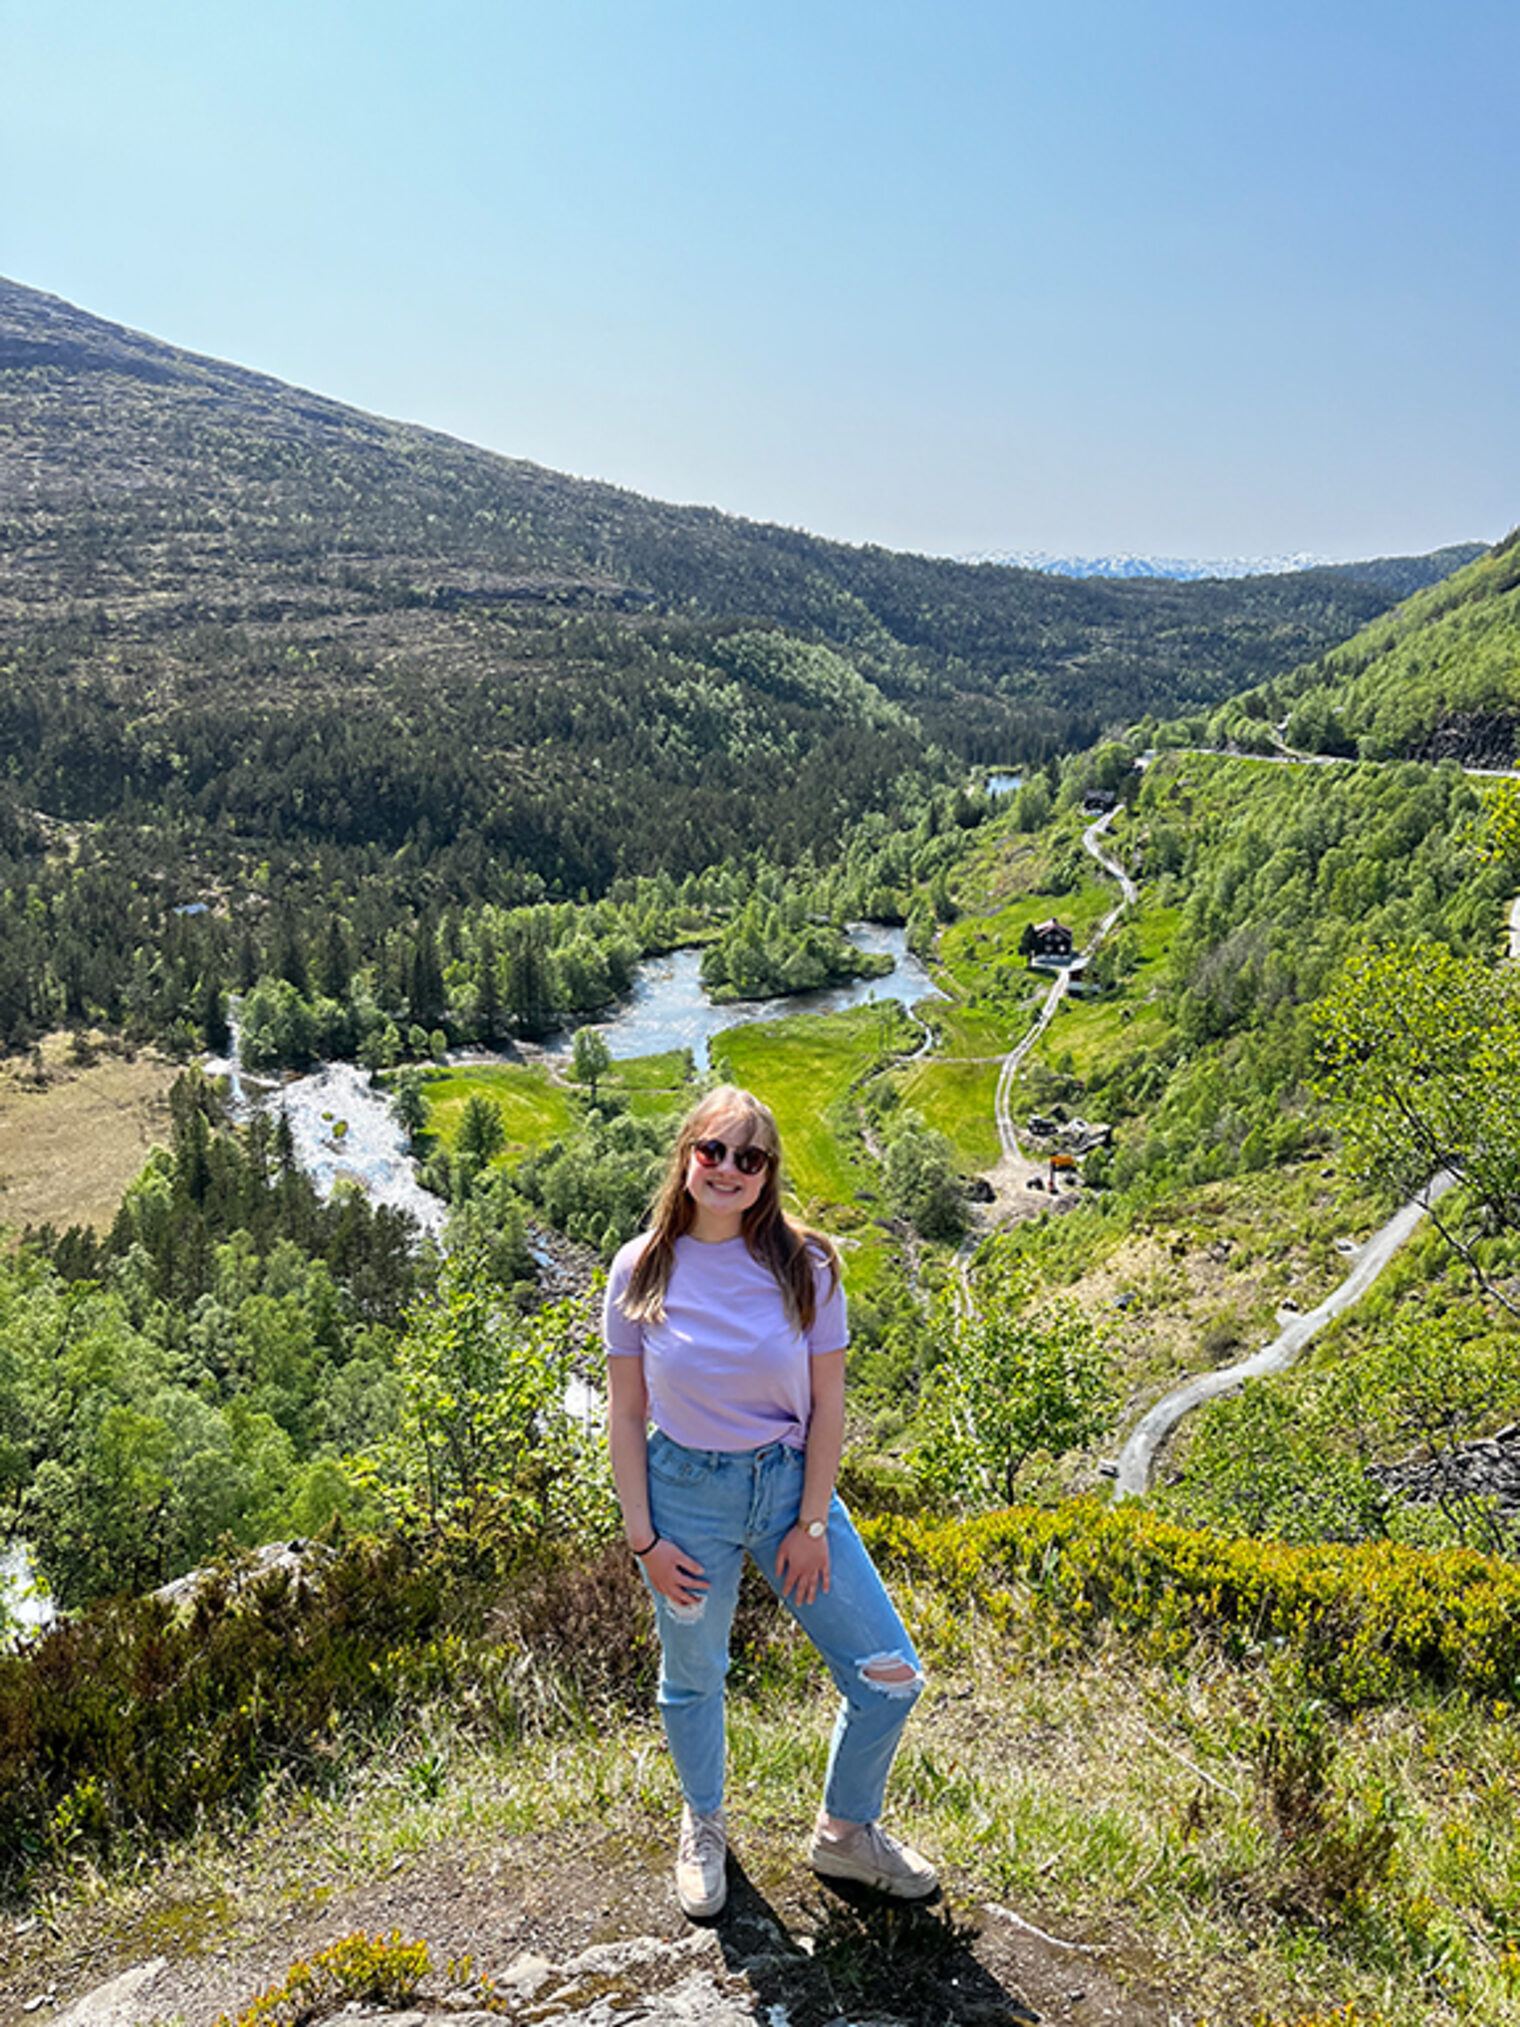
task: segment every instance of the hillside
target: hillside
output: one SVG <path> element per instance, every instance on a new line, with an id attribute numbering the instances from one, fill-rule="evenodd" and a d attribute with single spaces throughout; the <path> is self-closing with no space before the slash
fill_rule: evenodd
<path id="1" fill-rule="evenodd" d="M 1275 683 L 1258 686 L 1221 708 L 1202 735 L 1266 751 L 1268 725 L 1281 724 L 1285 742 L 1296 750 L 1374 759 L 1456 760 L 1468 767 L 1512 768 L 1520 751 L 1520 536 L 1520 532 L 1362 630 L 1349 641 Z"/>
<path id="2" fill-rule="evenodd" d="M 318 656 L 322 677 L 300 699 L 365 696 L 365 682 L 437 671 L 491 686 L 529 678 L 545 621 L 593 611 L 606 625 L 557 674 L 594 693 L 596 670 L 649 636 L 651 621 L 763 622 L 827 642 L 962 758 L 1026 759 L 1091 738 L 1108 718 L 1214 703 L 1250 681 L 1285 671 L 1354 632 L 1406 591 L 1451 569 L 1454 554 L 1221 583 L 1083 581 L 858 548 L 700 508 L 668 506 L 389 421 L 114 326 L 31 289 L 0 281 L 0 496 L 5 502 L 0 637 L 12 648 L 85 613 L 140 658 L 129 697 L 174 712 L 194 693 L 269 697 L 268 643 Z M 101 656 L 74 639 L 67 666 L 101 674 Z M 518 743 L 565 736 L 553 725 L 518 730 Z"/>
<path id="3" fill-rule="evenodd" d="M 215 1047 L 221 994 L 271 972 L 345 1002 L 355 963 L 377 967 L 368 989 L 431 1032 L 444 1005 L 430 969 L 414 994 L 412 944 L 431 943 L 446 910 L 626 894 L 641 875 L 678 882 L 739 860 L 826 864 L 863 814 L 884 811 L 932 836 L 986 813 L 961 793 L 968 764 L 1038 758 L 1093 737 L 1106 718 L 1216 698 L 1344 639 L 1413 579 L 1441 575 L 1451 556 L 1226 584 L 1086 583 L 847 546 L 573 479 L 359 411 L 111 325 L 39 292 L 0 282 L 0 1046 L 25 1046 L 62 1020 Z M 899 863 L 828 903 L 894 916 L 910 869 Z M 494 993 L 546 1018 L 532 977 L 484 985 L 483 1039 L 495 1039 Z M 598 972 L 558 995 L 558 1013 L 602 1003 Z M 658 940 L 645 910 L 635 943 Z"/>
<path id="4" fill-rule="evenodd" d="M 923 2021 L 1245 2019 L 1277 2027 L 1440 2027 L 1510 2018 L 1516 1800 L 1516 1575 L 1510 1553 L 1477 1553 L 1472 1520 L 1378 1497 L 1362 1464 L 1406 1447 L 1434 1295 L 1450 1442 L 1516 1412 L 1512 1339 L 1475 1312 L 1455 1266 L 1417 1248 L 1371 1316 L 1305 1366 L 1172 1454 L 1152 1508 L 1070 1498 L 1145 1399 L 1317 1300 L 1379 1208 L 1336 1153 L 1312 1077 L 1311 1008 L 1364 928 L 1397 943 L 1431 932 L 1484 959 L 1514 878 L 1471 850 L 1479 794 L 1450 767 L 1289 767 L 1185 753 L 1129 774 L 1112 845 L 1144 878 L 1101 997 L 1065 1005 L 1013 1093 L 1015 1115 L 1077 1109 L 1116 1127 L 1076 1190 L 983 1255 L 972 1281 L 990 1330 L 914 1299 L 950 1281 L 950 1240 L 909 1247 L 896 1157 L 929 1119 L 980 1167 L 1001 1059 L 1041 984 L 1016 961 L 1022 926 L 1057 909 L 1089 934 L 1109 898 L 1079 843 L 1090 776 L 1127 753 L 1077 757 L 958 840 L 933 1052 L 876 1010 L 755 1025 L 730 1041 L 734 1069 L 782 1114 L 795 1186 L 848 1244 L 858 1425 L 845 1488 L 892 1577 L 933 1683 L 899 1767 L 892 1809 L 943 1867 L 945 1901 L 906 1913 L 820 1892 L 797 1856 L 827 1731 L 829 1689 L 760 1597 L 746 1599 L 735 1684 L 735 1892 L 712 1941 L 677 1928 L 666 1875 L 675 1797 L 649 1714 L 650 1644 L 628 1558 L 600 1548 L 598 1456 L 562 1406 L 584 1319 L 520 1316 L 522 1206 L 561 1224 L 641 1212 L 662 1123 L 690 1092 L 680 1052 L 620 1064 L 596 1100 L 531 1060 L 420 1074 L 433 1177 L 452 1194 L 460 1249 L 496 1241 L 429 1297 L 410 1279 L 396 1233 L 340 1195 L 324 1216 L 266 1134 L 229 1135 L 207 1088 L 189 1079 L 172 1101 L 172 1152 L 154 1157 L 102 1248 L 78 1240 L 0 1264 L 0 1405 L 13 1503 L 69 1600 L 148 1586 L 224 1537 L 311 1536 L 361 1455 L 370 1499 L 346 1504 L 341 1561 L 316 1550 L 301 1582 L 216 1583 L 192 1616 L 98 1604 L 29 1661 L 0 1661 L 0 1828 L 22 1917 L 0 1959 L 0 2021 L 128 1969 L 159 2013 L 205 2027 L 356 1930 L 430 1949 L 415 1995 L 425 2011 L 497 1999 L 512 2019 L 666 2018 Z M 1102 1330 L 1105 1427 L 1060 1455 L 1013 1455 L 1022 1507 L 977 1517 L 974 1477 L 919 1477 L 927 1405 L 997 1342 L 1040 1346 L 1009 1265 L 1034 1274 L 1047 1318 L 1078 1308 Z M 513 1432 L 488 1428 L 484 1498 L 423 1517 L 424 1429 L 397 1415 L 451 1344 L 492 1344 L 511 1365 L 543 1468 L 524 1472 Z M 463 1082 L 499 1108 L 506 1142 L 469 1157 Z M 313 2017 L 375 1990 L 318 1984 Z M 1513 1280 L 1515 1241 L 1487 1235 L 1488 1265 Z M 466 1375 L 494 1398 L 501 1367 Z"/>

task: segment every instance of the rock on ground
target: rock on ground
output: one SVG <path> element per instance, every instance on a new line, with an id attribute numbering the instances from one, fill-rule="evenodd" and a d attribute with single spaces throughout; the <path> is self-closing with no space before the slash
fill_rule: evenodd
<path id="1" fill-rule="evenodd" d="M 729 1906 L 712 1924 L 687 1924 L 676 1908 L 665 1851 L 650 1852 L 601 1831 L 567 1850 L 565 1837 L 528 1836 L 488 1850 L 419 1853 L 383 1879 L 337 1891 L 323 1885 L 305 1904 L 243 1902 L 191 1944 L 149 1957 L 139 1941 L 173 1926 L 178 1910 L 169 1900 L 125 1914 L 83 1911 L 63 1934 L 39 1923 L 9 1949 L 0 1923 L 0 2027 L 212 2027 L 282 1981 L 292 1964 L 355 1932 L 427 1942 L 434 1968 L 407 2013 L 337 2009 L 373 2027 L 486 2027 L 489 2021 L 563 2027 L 922 2027 L 1162 2027 L 1175 2017 L 1143 1952 L 1103 1939 L 1062 1939 L 1014 1908 L 949 1900 L 909 1906 L 815 1881 L 804 1867 L 773 1865 L 777 1877 L 757 1882 L 731 1857 Z"/>

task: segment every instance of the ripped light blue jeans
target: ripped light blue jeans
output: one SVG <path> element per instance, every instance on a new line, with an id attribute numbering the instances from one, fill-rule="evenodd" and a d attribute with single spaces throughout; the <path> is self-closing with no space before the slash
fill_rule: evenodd
<path id="1" fill-rule="evenodd" d="M 695 1813 L 713 1813 L 723 1801 L 725 1758 L 724 1700 L 730 1632 L 746 1550 L 779 1597 L 776 1552 L 799 1515 L 804 1469 L 802 1452 L 779 1442 L 754 1451 L 701 1451 L 684 1448 L 656 1429 L 648 1439 L 650 1513 L 658 1533 L 701 1562 L 708 1585 L 699 1605 L 681 1608 L 653 1594 L 663 1661 L 658 1703 L 685 1799 Z M 841 1501 L 834 1495 L 827 1520 L 831 1586 L 810 1604 L 784 1601 L 829 1668 L 842 1699 L 828 1761 L 823 1806 L 843 1821 L 866 1822 L 878 1819 L 889 1769 L 907 1717 L 922 1688 L 922 1673 L 909 1638 Z"/>

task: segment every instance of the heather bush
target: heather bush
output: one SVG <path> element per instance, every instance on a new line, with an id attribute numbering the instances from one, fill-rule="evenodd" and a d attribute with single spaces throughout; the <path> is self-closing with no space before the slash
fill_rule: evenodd
<path id="1" fill-rule="evenodd" d="M 1350 1708 L 1395 1697 L 1421 1684 L 1509 1704 L 1520 1698 L 1520 1567 L 1467 1549 L 1422 1550 L 1389 1543 L 1288 1545 L 1277 1541 L 1233 1539 L 1179 1526 L 1132 1504 L 1107 1507 L 1088 1499 L 1052 1509 L 1015 1508 L 956 1525 L 884 1517 L 865 1522 L 861 1532 L 885 1564 L 924 1581 L 947 1613 L 975 1604 L 1004 1619 L 1022 1604 L 1036 1608 L 1065 1640 L 1105 1622 L 1158 1660 L 1185 1660 L 1205 1643 L 1236 1659 L 1290 1655 L 1305 1688 Z"/>

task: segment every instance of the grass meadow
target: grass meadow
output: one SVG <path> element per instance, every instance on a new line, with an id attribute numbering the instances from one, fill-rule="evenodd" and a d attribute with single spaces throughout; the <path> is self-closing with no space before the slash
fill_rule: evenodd
<path id="1" fill-rule="evenodd" d="M 428 1129 L 444 1147 L 451 1149 L 466 1105 L 472 1097 L 483 1096 L 499 1108 L 507 1136 L 506 1158 L 525 1154 L 570 1131 L 576 1110 L 570 1091 L 555 1081 L 544 1065 L 479 1064 L 454 1067 L 429 1075 L 423 1089 L 428 1106 Z"/>

